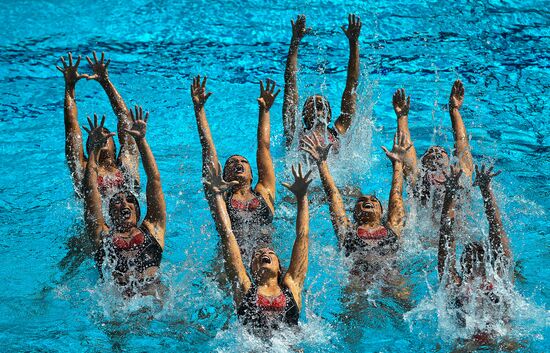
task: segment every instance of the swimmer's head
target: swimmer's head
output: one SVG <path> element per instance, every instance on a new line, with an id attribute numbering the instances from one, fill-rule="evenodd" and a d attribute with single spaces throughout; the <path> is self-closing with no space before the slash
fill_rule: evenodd
<path id="1" fill-rule="evenodd" d="M 269 248 L 262 248 L 256 250 L 252 256 L 250 264 L 250 269 L 252 277 L 255 283 L 259 282 L 263 279 L 268 279 L 276 276 L 280 284 L 282 281 L 282 268 L 279 259 L 273 250 Z"/>
<path id="2" fill-rule="evenodd" d="M 361 195 L 356 202 L 353 213 L 353 218 L 356 224 L 360 225 L 368 223 L 374 221 L 381 221 L 383 212 L 382 204 L 376 196 L 372 195 Z"/>
<path id="3" fill-rule="evenodd" d="M 461 266 L 463 275 L 467 278 L 484 276 L 486 272 L 485 267 L 485 250 L 483 245 L 479 242 L 471 242 L 465 245 L 460 261 Z"/>
<path id="4" fill-rule="evenodd" d="M 227 159 L 223 169 L 223 176 L 224 180 L 228 182 L 235 181 L 239 181 L 239 185 L 244 185 L 252 183 L 252 172 L 251 167 L 249 161 L 245 157 L 238 155 L 233 155 Z"/>
<path id="5" fill-rule="evenodd" d="M 443 147 L 439 146 L 431 146 L 425 153 L 421 158 L 422 167 L 424 174 L 424 176 L 428 181 L 430 185 L 443 185 L 446 179 L 445 173 L 449 168 L 449 157 L 447 153 Z"/>
<path id="6" fill-rule="evenodd" d="M 114 160 L 116 155 L 116 149 L 113 137 L 112 136 L 107 139 L 105 143 L 101 148 L 99 153 L 98 160 L 101 161 L 106 159 L 110 159 Z M 86 143 L 86 152 L 89 156 L 93 148 L 92 141 L 89 134 Z M 103 127 L 102 130 L 104 133 L 109 134 L 110 132 L 108 129 Z"/>
<path id="7" fill-rule="evenodd" d="M 141 215 L 140 212 L 140 208 L 138 200 L 135 195 L 128 191 L 120 191 L 113 196 L 109 201 L 109 215 L 115 229 L 120 229 L 124 230 L 129 228 L 136 227 Z"/>
<path id="8" fill-rule="evenodd" d="M 327 125 L 331 122 L 331 118 L 332 114 L 330 105 L 328 101 L 324 96 L 318 95 L 314 95 L 307 98 L 304 104 L 302 111 L 302 115 L 305 129 L 309 130 L 319 124 Z"/>

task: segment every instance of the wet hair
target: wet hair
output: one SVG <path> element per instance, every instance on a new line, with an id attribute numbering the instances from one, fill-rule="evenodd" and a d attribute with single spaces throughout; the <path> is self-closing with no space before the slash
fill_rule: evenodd
<path id="1" fill-rule="evenodd" d="M 222 172 L 223 179 L 227 181 L 228 167 L 228 163 L 231 158 L 236 157 L 241 157 L 245 159 L 249 164 L 250 166 L 250 163 L 247 158 L 241 155 L 235 154 L 227 158 L 223 168 L 223 174 Z M 251 177 L 253 180 L 253 174 L 251 166 L 250 169 Z"/>
<path id="2" fill-rule="evenodd" d="M 471 272 L 474 262 L 484 262 L 485 253 L 485 249 L 482 243 L 478 242 L 471 242 L 466 244 L 462 253 L 460 260 L 461 265 L 463 274 L 467 274 Z"/>
<path id="3" fill-rule="evenodd" d="M 437 148 L 441 149 L 444 154 L 448 157 L 448 153 L 447 152 L 443 146 L 435 145 L 434 146 L 430 146 L 422 156 L 421 159 L 421 163 L 424 163 L 426 157 L 430 154 Z"/>
<path id="4" fill-rule="evenodd" d="M 307 110 L 306 108 L 312 101 L 316 101 L 318 97 L 319 99 L 320 97 L 321 101 L 325 108 L 327 113 L 327 123 L 331 123 L 332 114 L 331 107 L 329 101 L 323 96 L 319 94 L 309 96 L 304 103 L 302 111 L 302 118 L 305 123 Z M 308 129 L 308 128 L 304 126 L 304 129 Z"/>
<path id="5" fill-rule="evenodd" d="M 126 190 L 118 192 L 111 197 L 109 201 L 109 215 L 112 219 L 113 217 L 112 212 L 114 205 L 114 201 L 117 196 L 121 194 L 124 194 L 127 200 L 133 204 L 135 208 L 137 222 L 139 222 L 141 215 L 140 207 L 139 202 L 137 198 L 133 193 L 128 190 Z"/>
<path id="6" fill-rule="evenodd" d="M 358 220 L 358 216 L 355 211 L 355 207 L 357 204 L 357 203 L 361 201 L 361 199 L 368 197 L 374 197 L 379 204 L 381 209 L 381 216 L 383 215 L 384 209 L 382 204 L 380 200 L 374 195 L 361 195 L 357 200 L 354 207 L 353 218 L 355 222 L 355 223 L 359 223 Z"/>
<path id="7" fill-rule="evenodd" d="M 91 151 L 93 148 L 92 141 L 90 135 L 88 135 L 86 142 L 86 152 L 89 157 Z M 110 132 L 110 130 L 104 127 L 103 126 L 102 130 L 104 133 L 109 134 Z M 112 137 L 109 137 L 109 139 L 112 139 Z M 115 152 L 116 154 L 116 149 Z"/>

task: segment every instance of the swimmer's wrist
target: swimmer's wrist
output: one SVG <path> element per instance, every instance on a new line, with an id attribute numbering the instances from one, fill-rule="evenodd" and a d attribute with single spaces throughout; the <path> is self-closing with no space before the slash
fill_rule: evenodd
<path id="1" fill-rule="evenodd" d="M 98 76 L 96 79 L 97 82 L 101 85 L 105 87 L 106 86 L 110 85 L 111 83 L 109 79 L 108 75 L 104 75 L 106 76 Z"/>
<path id="2" fill-rule="evenodd" d="M 298 46 L 302 38 L 303 37 L 298 37 L 293 35 L 291 39 L 291 46 Z"/>
<path id="3" fill-rule="evenodd" d="M 73 93 L 75 90 L 76 85 L 76 81 L 67 81 L 66 79 L 65 84 L 65 91 L 71 93 Z"/>

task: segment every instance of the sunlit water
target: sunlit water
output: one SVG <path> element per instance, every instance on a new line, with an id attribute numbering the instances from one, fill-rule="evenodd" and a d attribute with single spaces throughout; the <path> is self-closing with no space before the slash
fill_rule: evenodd
<path id="1" fill-rule="evenodd" d="M 396 127 L 390 96 L 396 88 L 405 87 L 412 97 L 410 120 L 412 134 L 419 154 L 434 142 L 451 149 L 452 135 L 445 106 L 453 80 L 461 78 L 467 90 L 463 113 L 476 161 L 489 161 L 505 171 L 494 184 L 514 253 L 517 274 L 514 286 L 506 286 L 505 294 L 511 303 L 511 326 L 504 335 L 520 343 L 523 351 L 548 352 L 548 270 L 549 144 L 549 14 L 545 1 L 491 3 L 432 2 L 414 6 L 408 2 L 323 1 L 306 3 L 229 1 L 175 3 L 167 1 L 56 2 L 21 1 L 0 4 L 2 29 L 1 47 L 0 159 L 3 170 L 0 180 L 0 282 L 0 344 L 3 351 L 240 351 L 262 350 L 285 351 L 448 351 L 465 333 L 457 329 L 444 307 L 445 298 L 437 283 L 435 234 L 428 217 L 408 203 L 410 211 L 400 263 L 412 295 L 408 303 L 389 299 L 376 285 L 348 296 L 348 263 L 339 252 L 325 205 L 312 201 L 310 266 L 305 286 L 305 304 L 298 331 L 280 331 L 268 344 L 253 337 L 237 324 L 231 297 L 216 281 L 218 238 L 204 200 L 200 178 L 200 149 L 189 92 L 192 75 L 207 74 L 212 95 L 206 109 L 221 159 L 238 152 L 255 162 L 258 80 L 271 77 L 281 85 L 290 35 L 290 19 L 300 12 L 306 14 L 315 34 L 304 39 L 300 52 L 300 97 L 320 92 L 326 95 L 338 113 L 348 57 L 347 41 L 339 27 L 346 22 L 347 13 L 354 12 L 362 17 L 360 112 L 339 157 L 330 163 L 338 184 L 377 193 L 386 204 L 392 168 L 378 146 L 389 146 Z M 63 79 L 53 65 L 69 50 L 79 55 L 104 50 L 111 59 L 110 76 L 129 106 L 138 103 L 151 112 L 148 139 L 159 164 L 168 210 L 168 225 L 161 274 L 170 291 L 163 305 L 146 298 L 121 300 L 108 285 L 100 284 L 82 232 L 82 204 L 75 200 L 64 156 Z M 288 264 L 294 232 L 295 205 L 282 199 L 289 193 L 278 186 L 274 241 L 284 264 Z M 107 126 L 114 130 L 117 122 L 98 83 L 81 81 L 76 88 L 80 122 L 93 112 L 108 114 Z M 272 147 L 278 181 L 288 178 L 287 168 L 297 157 L 284 154 L 280 95 L 272 111 Z M 479 193 L 475 190 L 465 216 L 472 229 L 463 235 L 477 239 L 488 236 Z M 81 72 L 88 70 L 83 60 Z"/>

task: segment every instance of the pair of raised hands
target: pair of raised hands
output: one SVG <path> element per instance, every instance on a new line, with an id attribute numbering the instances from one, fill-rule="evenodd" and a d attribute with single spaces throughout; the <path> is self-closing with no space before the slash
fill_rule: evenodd
<path id="1" fill-rule="evenodd" d="M 217 168 L 213 163 L 207 164 L 207 174 L 205 182 L 206 186 L 215 194 L 220 194 L 234 186 L 238 185 L 239 181 L 232 181 L 228 182 L 224 180 L 221 174 L 222 167 L 220 163 Z M 297 171 L 293 165 L 292 168 L 292 173 L 294 177 L 294 183 L 292 184 L 283 182 L 282 185 L 288 189 L 298 198 L 306 195 L 308 187 L 313 180 L 309 178 L 312 172 L 311 170 L 304 175 L 303 176 L 302 165 L 298 164 Z"/>
<path id="2" fill-rule="evenodd" d="M 359 37 L 362 24 L 359 16 L 357 16 L 354 14 L 348 14 L 348 24 L 347 28 L 344 26 L 340 26 L 346 36 L 350 41 L 357 42 Z M 306 26 L 306 19 L 305 15 L 300 15 L 296 17 L 296 21 L 291 20 L 292 30 L 293 39 L 300 41 L 305 35 L 311 33 L 312 29 Z"/>
<path id="3" fill-rule="evenodd" d="M 89 134 L 93 148 L 100 148 L 105 145 L 108 139 L 116 135 L 115 133 L 109 132 L 104 128 L 104 124 L 106 117 L 103 115 L 99 124 L 98 123 L 98 117 L 95 113 L 93 121 L 89 116 L 87 118 L 89 127 L 83 126 L 83 129 Z M 140 106 L 136 105 L 135 108 L 135 116 L 133 111 L 129 110 L 130 115 L 132 122 L 132 127 L 129 129 L 124 130 L 133 137 L 136 141 L 145 138 L 149 114 L 147 111 L 144 117 L 143 110 Z"/>
<path id="4" fill-rule="evenodd" d="M 101 58 L 98 60 L 96 52 L 93 50 L 93 62 L 87 55 L 86 58 L 93 73 L 92 75 L 86 74 L 78 74 L 78 68 L 81 58 L 80 54 L 73 65 L 73 57 L 71 52 L 68 53 L 68 65 L 64 57 L 60 57 L 63 67 L 57 66 L 56 67 L 59 71 L 63 73 L 66 83 L 74 85 L 79 79 L 85 78 L 88 80 L 95 80 L 99 82 L 103 82 L 108 81 L 108 72 L 107 70 L 110 63 L 110 59 L 105 62 L 105 57 L 103 51 L 101 54 Z"/>
<path id="5" fill-rule="evenodd" d="M 260 80 L 260 96 L 257 100 L 260 107 L 265 111 L 269 111 L 273 104 L 277 96 L 280 92 L 280 89 L 275 92 L 276 82 L 270 79 L 267 79 L 265 89 L 264 86 L 263 81 Z M 201 76 L 199 75 L 194 78 L 190 88 L 191 88 L 191 95 L 195 108 L 198 109 L 202 108 L 212 93 L 206 91 L 206 85 L 207 77 L 205 76 L 201 83 Z"/>
<path id="6" fill-rule="evenodd" d="M 503 171 L 499 170 L 493 173 L 494 166 L 486 168 L 485 164 L 482 164 L 480 169 L 476 164 L 475 169 L 476 175 L 472 186 L 478 186 L 482 191 L 490 189 L 490 183 L 493 178 L 499 175 Z M 453 192 L 463 188 L 462 187 L 459 181 L 461 176 L 463 172 L 460 167 L 455 165 L 451 165 L 450 170 L 447 174 L 445 184 L 446 189 Z"/>
<path id="7" fill-rule="evenodd" d="M 405 89 L 397 89 L 392 98 L 393 107 L 396 115 L 399 118 L 408 115 L 410 106 L 410 96 L 406 96 Z M 460 109 L 463 103 L 464 99 L 465 91 L 463 83 L 459 80 L 456 80 L 453 85 L 449 99 L 449 110 L 456 109 Z"/>
<path id="8" fill-rule="evenodd" d="M 315 133 L 310 136 L 304 136 L 302 140 L 303 145 L 301 146 L 301 150 L 305 151 L 318 163 L 326 160 L 333 143 L 324 143 Z M 390 152 L 386 147 L 382 146 L 382 148 L 389 159 L 393 162 L 403 162 L 408 151 L 412 147 L 411 143 L 406 141 L 406 136 L 399 131 L 394 136 L 393 146 Z"/>

